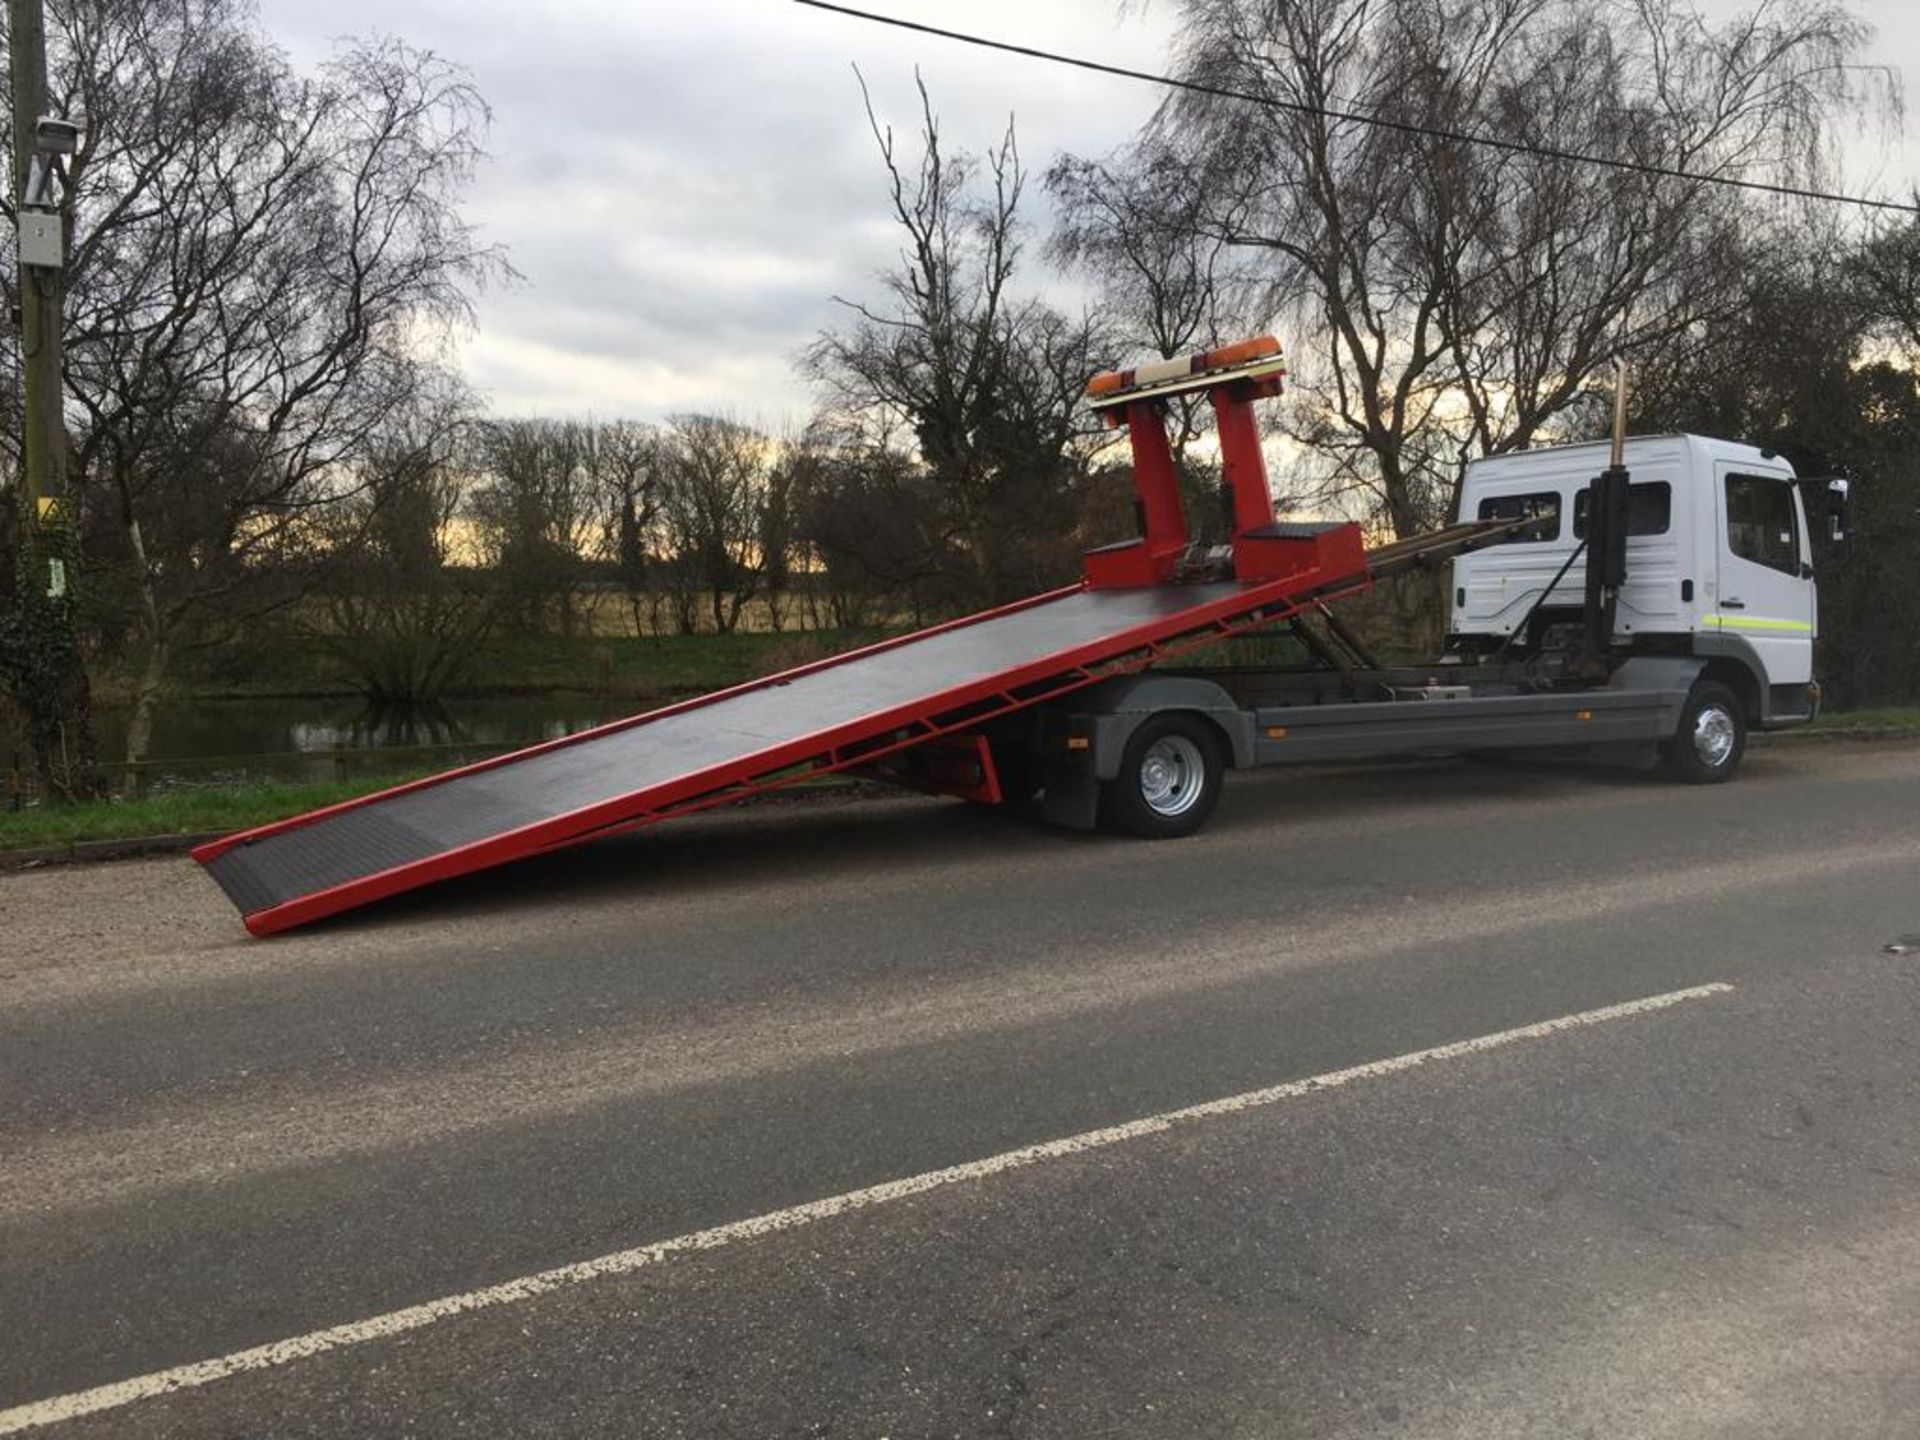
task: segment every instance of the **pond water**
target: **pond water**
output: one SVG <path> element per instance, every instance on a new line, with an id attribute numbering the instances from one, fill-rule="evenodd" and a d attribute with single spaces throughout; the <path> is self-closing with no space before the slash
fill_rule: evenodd
<path id="1" fill-rule="evenodd" d="M 373 709 L 354 697 L 301 699 L 259 698 L 181 701 L 162 704 L 154 719 L 147 779 L 158 786 L 231 782 L 238 776 L 314 779 L 451 765 L 484 754 L 558 738 L 652 707 L 644 702 L 579 694 L 455 700 L 428 707 Z M 124 709 L 104 708 L 96 712 L 96 733 L 101 760 L 112 764 L 124 758 L 128 714 Z"/>

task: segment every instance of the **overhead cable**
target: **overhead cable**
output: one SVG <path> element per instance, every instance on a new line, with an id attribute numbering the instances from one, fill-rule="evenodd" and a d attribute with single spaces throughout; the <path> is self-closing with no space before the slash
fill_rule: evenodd
<path id="1" fill-rule="evenodd" d="M 1530 144 L 1493 136 L 1424 125 L 1351 110 L 1322 107 L 1243 90 L 1136 69 L 863 10 L 825 0 L 791 0 L 797 5 L 945 40 L 1106 75 L 1322 118 L 1553 160 L 1656 177 L 1731 187 L 1789 198 L 1920 215 L 1920 205 L 1816 190 L 1730 176 L 1700 173 L 1667 166 Z"/>

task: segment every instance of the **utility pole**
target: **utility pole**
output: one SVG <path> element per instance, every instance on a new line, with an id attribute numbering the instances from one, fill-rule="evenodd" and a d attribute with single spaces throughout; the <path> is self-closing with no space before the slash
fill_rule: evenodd
<path id="1" fill-rule="evenodd" d="M 42 150 L 39 121 L 45 112 L 46 82 L 42 0 L 9 0 L 14 161 L 14 193 L 18 230 L 21 344 L 25 386 L 24 465 L 29 531 L 60 525 L 66 493 L 66 447 L 61 396 L 62 269 L 64 254 L 58 209 L 54 208 L 50 173 L 52 149 Z M 49 596 L 65 593 L 64 577 L 50 569 L 46 577 Z M 61 557 L 49 556 L 50 566 L 61 565 Z"/>
<path id="2" fill-rule="evenodd" d="M 8 0 L 21 361 L 23 372 L 23 502 L 15 621 L 5 665 L 18 700 L 25 707 L 42 778 L 54 794 L 65 796 L 91 787 L 92 749 L 88 684 L 74 632 L 72 598 L 74 539 L 67 484 L 68 440 L 63 416 L 62 313 L 66 254 L 62 215 L 54 188 L 59 156 L 75 151 L 79 129 L 66 119 L 46 115 L 47 84 L 43 0 Z"/>

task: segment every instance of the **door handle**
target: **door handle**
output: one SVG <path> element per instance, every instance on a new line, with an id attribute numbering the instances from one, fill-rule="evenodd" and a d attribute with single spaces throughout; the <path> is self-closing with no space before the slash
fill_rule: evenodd
<path id="1" fill-rule="evenodd" d="M 1745 608 L 1744 602 L 1737 598 L 1723 597 L 1720 608 L 1727 609 L 1740 610 Z"/>

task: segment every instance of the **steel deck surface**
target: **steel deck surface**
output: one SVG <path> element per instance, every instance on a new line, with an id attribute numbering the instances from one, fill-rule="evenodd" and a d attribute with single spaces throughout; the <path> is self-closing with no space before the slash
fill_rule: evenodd
<path id="1" fill-rule="evenodd" d="M 1275 525 L 1273 537 L 1302 543 L 1299 569 L 1278 577 L 1117 588 L 1084 585 L 1058 590 L 575 735 L 211 842 L 193 851 L 257 934 L 273 933 L 426 884 L 740 798 L 813 774 L 848 769 L 943 735 L 963 735 L 998 717 L 1218 638 L 1298 614 L 1306 606 L 1366 590 L 1376 577 L 1492 543 L 1523 522 L 1472 522 L 1363 553 L 1357 525 Z"/>
<path id="2" fill-rule="evenodd" d="M 582 816 L 581 833 L 596 833 L 623 818 L 594 815 L 596 808 L 627 799 L 633 814 L 645 817 L 652 792 L 698 790 L 700 778 L 730 779 L 757 756 L 788 763 L 793 745 L 868 722 L 879 732 L 899 721 L 901 709 L 1117 640 L 1128 640 L 1238 597 L 1272 596 L 1276 587 L 1218 583 L 1125 590 L 1077 589 L 854 655 L 768 683 L 689 703 L 292 822 L 214 843 L 196 854 L 256 930 L 281 928 L 255 919 L 291 902 L 400 871 L 565 817 Z M 518 853 L 553 847 L 577 836 L 532 838 Z M 448 869 L 385 887 L 388 892 L 439 877 Z M 465 870 L 513 857 L 476 854 Z"/>

